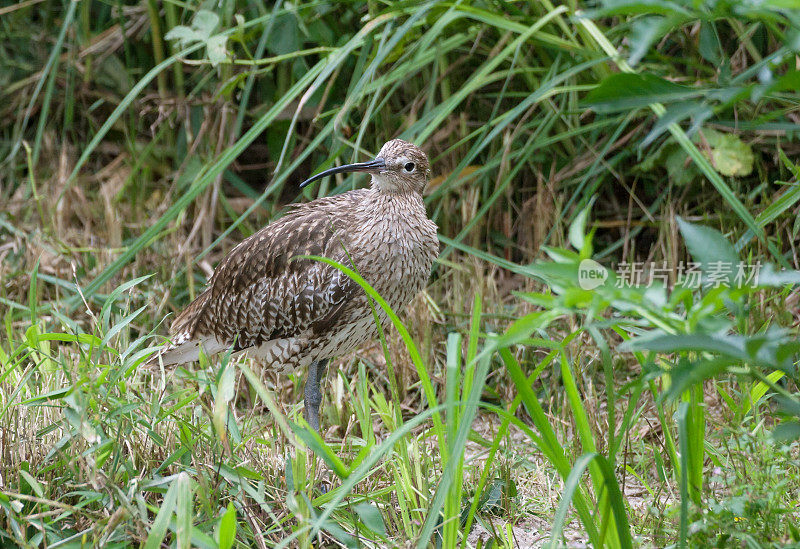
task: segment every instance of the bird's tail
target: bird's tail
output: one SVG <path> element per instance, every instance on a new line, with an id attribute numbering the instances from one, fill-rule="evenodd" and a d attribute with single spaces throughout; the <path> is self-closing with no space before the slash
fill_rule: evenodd
<path id="1" fill-rule="evenodd" d="M 151 366 L 157 365 L 160 361 L 165 365 L 181 364 L 198 360 L 201 346 L 206 354 L 216 354 L 227 347 L 217 341 L 215 337 L 198 333 L 197 327 L 199 319 L 210 297 L 210 292 L 207 290 L 199 296 L 182 312 L 174 320 L 170 329 L 170 341 L 164 345 L 161 350 L 148 361 L 146 365 Z"/>
<path id="2" fill-rule="evenodd" d="M 171 342 L 167 344 L 155 355 L 146 363 L 146 366 L 154 366 L 162 362 L 165 366 L 181 364 L 192 362 L 199 359 L 201 348 L 206 355 L 214 355 L 224 350 L 228 347 L 220 342 L 212 336 L 203 336 L 198 338 L 191 338 L 180 343 Z"/>
<path id="3" fill-rule="evenodd" d="M 204 311 L 211 295 L 208 289 L 202 293 L 174 319 L 169 331 L 173 342 L 182 338 L 190 338 L 194 336 L 200 316 Z"/>

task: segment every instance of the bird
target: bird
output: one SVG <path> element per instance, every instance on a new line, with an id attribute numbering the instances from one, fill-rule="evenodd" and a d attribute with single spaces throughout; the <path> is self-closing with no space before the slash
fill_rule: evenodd
<path id="1" fill-rule="evenodd" d="M 307 256 L 322 256 L 354 269 L 384 298 L 393 310 L 399 310 L 425 287 L 439 250 L 437 226 L 427 215 L 422 194 L 432 175 L 427 155 L 417 146 L 400 138 L 386 142 L 373 160 L 334 167 L 308 178 L 300 187 L 331 175 L 348 172 L 363 172 L 371 175 L 370 186 L 292 206 L 288 212 L 242 241 L 218 264 L 204 291 L 173 320 L 168 340 L 148 363 L 175 365 L 198 360 L 201 350 L 209 356 L 228 350 L 234 353 L 246 352 L 262 361 L 265 368 L 284 373 L 309 367 L 304 389 L 304 415 L 310 427 L 319 432 L 320 385 L 329 359 L 352 351 L 377 336 L 378 330 L 370 300 L 362 287 L 340 269 Z M 375 307 L 379 321 L 385 323 L 388 317 L 381 307 Z"/>

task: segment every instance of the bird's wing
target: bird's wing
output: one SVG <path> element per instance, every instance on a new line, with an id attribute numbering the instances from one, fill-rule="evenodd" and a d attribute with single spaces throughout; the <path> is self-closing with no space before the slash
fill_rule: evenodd
<path id="1" fill-rule="evenodd" d="M 351 236 L 341 228 L 347 225 L 347 208 L 335 203 L 335 197 L 299 207 L 237 245 L 218 266 L 206 290 L 176 318 L 171 329 L 173 346 L 185 341 L 196 346 L 197 342 L 211 339 L 224 348 L 236 342 L 236 350 L 242 349 L 274 339 L 298 336 L 303 333 L 324 331 L 349 311 L 347 304 L 360 289 L 347 275 L 323 262 L 304 258 L 292 259 L 301 256 L 324 256 L 344 264 L 349 262 L 346 250 Z"/>

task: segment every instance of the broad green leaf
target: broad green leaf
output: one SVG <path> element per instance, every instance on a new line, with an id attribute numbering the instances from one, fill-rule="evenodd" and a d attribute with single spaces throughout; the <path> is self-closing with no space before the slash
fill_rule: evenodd
<path id="1" fill-rule="evenodd" d="M 19 473 L 34 492 L 38 497 L 42 498 L 46 497 L 44 491 L 40 482 L 36 479 L 27 471 L 23 469 L 19 469 Z"/>
<path id="2" fill-rule="evenodd" d="M 477 508 L 485 512 L 490 512 L 494 509 L 500 508 L 504 498 L 515 498 L 518 492 L 516 484 L 512 478 L 496 478 L 483 493 L 478 504 Z"/>
<path id="3" fill-rule="evenodd" d="M 213 66 L 217 66 L 220 63 L 227 60 L 227 50 L 226 48 L 227 36 L 217 35 L 209 38 L 206 42 L 207 53 L 209 60 Z"/>
<path id="4" fill-rule="evenodd" d="M 197 31 L 189 27 L 180 25 L 182 26 L 174 26 L 171 30 L 165 34 L 165 39 L 170 40 L 177 40 L 181 47 L 184 47 L 192 43 L 200 41 L 201 38 Z"/>
<path id="5" fill-rule="evenodd" d="M 36 334 L 36 341 L 52 341 L 73 342 L 97 347 L 101 346 L 102 342 L 100 338 L 92 334 L 48 333 Z"/>
<path id="6" fill-rule="evenodd" d="M 628 61 L 631 66 L 635 66 L 643 58 L 654 43 L 659 40 L 675 26 L 674 19 L 658 15 L 659 16 L 647 16 L 633 22 L 630 40 L 631 47 Z"/>
<path id="7" fill-rule="evenodd" d="M 701 150 L 712 163 L 714 167 L 720 174 L 728 176 L 747 176 L 753 171 L 754 155 L 751 147 L 743 142 L 736 136 L 732 134 L 725 134 L 705 127 L 701 133 L 711 149 L 710 153 L 701 146 Z M 702 144 L 702 138 L 698 141 Z"/>
<path id="8" fill-rule="evenodd" d="M 678 146 L 671 143 L 667 148 L 669 152 L 666 157 L 664 164 L 671 182 L 675 184 L 684 186 L 689 184 L 698 179 L 700 175 L 700 171 L 696 164 L 690 161 L 689 157 L 683 149 Z"/>
<path id="9" fill-rule="evenodd" d="M 595 12 L 598 15 L 626 15 L 649 14 L 671 14 L 688 16 L 692 14 L 683 3 L 667 0 L 602 0 L 600 9 Z"/>
<path id="10" fill-rule="evenodd" d="M 46 401 L 59 400 L 70 394 L 74 388 L 71 384 L 70 386 L 61 388 L 24 400 L 19 404 L 23 405 L 28 405 Z"/>
<path id="11" fill-rule="evenodd" d="M 273 38 L 267 46 L 270 51 L 277 55 L 285 55 L 301 49 L 301 45 L 297 18 L 292 13 L 285 13 L 275 18 L 273 33 Z"/>
<path id="12" fill-rule="evenodd" d="M 788 442 L 792 442 L 800 438 L 800 422 L 792 420 L 793 421 L 787 421 L 782 423 L 775 428 L 772 433 L 772 437 L 775 441 L 784 443 Z"/>
<path id="13" fill-rule="evenodd" d="M 721 65 L 723 52 L 718 33 L 714 23 L 709 21 L 701 21 L 698 46 L 699 53 L 710 63 L 717 66 Z"/>
<path id="14" fill-rule="evenodd" d="M 584 99 L 583 103 L 602 113 L 621 111 L 628 111 L 632 109 L 644 107 L 656 103 L 668 103 L 685 100 L 703 95 L 705 91 L 680 85 L 651 74 L 615 73 L 606 78 Z"/>
<path id="15" fill-rule="evenodd" d="M 224 372 L 223 370 L 218 386 L 218 391 L 217 398 L 227 403 L 231 401 L 235 393 L 235 368 L 230 363 L 225 366 Z"/>
<path id="16" fill-rule="evenodd" d="M 229 503 L 226 511 L 222 516 L 217 527 L 217 539 L 220 549 L 230 549 L 233 545 L 236 535 L 236 510 L 233 503 Z"/>
<path id="17" fill-rule="evenodd" d="M 348 549 L 360 549 L 362 546 L 357 539 L 342 528 L 335 522 L 327 519 L 323 524 L 322 529 L 332 536 L 341 545 Z"/>
<path id="18" fill-rule="evenodd" d="M 757 285 L 761 287 L 777 287 L 789 285 L 800 285 L 800 271 L 789 269 L 783 269 L 776 272 L 774 264 L 765 264 L 757 274 Z"/>
<path id="19" fill-rule="evenodd" d="M 625 341 L 618 346 L 619 350 L 625 352 L 646 350 L 664 353 L 673 353 L 683 351 L 703 351 L 723 354 L 731 357 L 744 359 L 746 357 L 740 341 L 733 340 L 733 336 L 728 336 L 716 334 L 688 334 L 674 335 L 655 332 L 650 334 Z"/>
<path id="20" fill-rule="evenodd" d="M 227 52 L 226 45 L 228 38 L 227 34 L 213 35 L 219 24 L 219 17 L 216 13 L 206 10 L 199 10 L 193 19 L 191 27 L 181 26 L 174 26 L 164 37 L 168 40 L 177 40 L 182 47 L 198 42 L 202 42 L 206 45 L 207 57 L 214 67 L 227 59 Z"/>
<path id="21" fill-rule="evenodd" d="M 706 274 L 720 265 L 730 268 L 730 276 L 726 278 L 729 282 L 733 279 L 739 260 L 738 256 L 732 244 L 717 230 L 706 226 L 694 224 L 677 217 L 678 225 L 688 250 L 695 261 L 701 264 L 701 268 Z"/>
<path id="22" fill-rule="evenodd" d="M 691 361 L 681 358 L 676 366 L 669 371 L 671 376 L 669 388 L 663 393 L 663 397 L 668 400 L 676 401 L 680 399 L 683 394 L 692 387 L 705 381 L 723 374 L 736 360 L 726 357 L 711 359 L 703 359 L 695 361 Z"/>
<path id="23" fill-rule="evenodd" d="M 354 509 L 365 526 L 371 530 L 383 536 L 387 535 L 385 525 L 381 514 L 377 507 L 370 503 L 366 503 L 355 504 Z"/>
<path id="24" fill-rule="evenodd" d="M 219 16 L 211 11 L 202 9 L 197 12 L 192 21 L 192 26 L 203 40 L 207 39 L 212 35 L 219 24 Z"/>

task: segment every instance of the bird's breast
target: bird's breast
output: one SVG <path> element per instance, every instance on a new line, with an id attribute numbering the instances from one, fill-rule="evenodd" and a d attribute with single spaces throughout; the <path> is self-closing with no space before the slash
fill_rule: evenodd
<path id="1" fill-rule="evenodd" d="M 435 224 L 426 217 L 423 210 L 422 215 L 395 215 L 387 214 L 376 216 L 368 223 L 364 223 L 358 250 L 356 264 L 363 277 L 395 308 L 403 306 L 417 293 L 423 288 L 429 276 L 433 262 L 438 253 L 438 243 Z"/>

